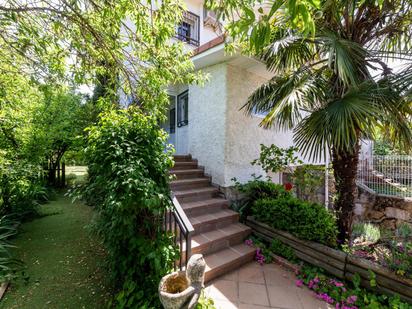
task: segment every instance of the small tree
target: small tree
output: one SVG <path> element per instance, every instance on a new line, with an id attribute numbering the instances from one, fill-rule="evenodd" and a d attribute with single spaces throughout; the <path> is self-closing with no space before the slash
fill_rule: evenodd
<path id="1" fill-rule="evenodd" d="M 355 1 L 344 0 L 300 1 L 282 0 L 273 2 L 270 10 L 259 9 L 260 2 L 231 0 L 227 2 L 213 1 L 230 19 L 230 12 L 240 14 L 239 19 L 232 19 L 228 26 L 229 32 L 248 47 L 249 52 L 256 53 L 274 75 L 272 79 L 257 89 L 250 97 L 244 108 L 249 115 L 256 111 L 268 114 L 261 122 L 261 126 L 282 129 L 294 129 L 294 140 L 300 151 L 312 158 L 319 159 L 328 151 L 331 157 L 336 184 L 337 196 L 335 205 L 339 220 L 340 240 L 346 240 L 350 232 L 354 205 L 358 159 L 361 138 L 373 138 L 377 126 L 389 127 L 392 139 L 401 141 L 405 148 L 412 144 L 411 117 L 412 43 L 412 2 L 404 0 L 377 0 Z M 395 72 L 389 67 L 388 60 L 404 60 L 404 66 Z"/>

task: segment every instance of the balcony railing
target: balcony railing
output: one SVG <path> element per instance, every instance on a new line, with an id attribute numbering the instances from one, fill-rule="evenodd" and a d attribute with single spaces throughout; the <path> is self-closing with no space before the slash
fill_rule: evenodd
<path id="1" fill-rule="evenodd" d="M 192 12 L 186 11 L 183 14 L 183 18 L 180 24 L 176 28 L 176 38 L 182 41 L 195 46 L 199 46 L 200 38 L 200 17 Z"/>

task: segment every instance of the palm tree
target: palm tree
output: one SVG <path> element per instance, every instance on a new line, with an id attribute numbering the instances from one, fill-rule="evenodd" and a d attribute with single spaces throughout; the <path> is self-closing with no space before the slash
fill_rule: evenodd
<path id="1" fill-rule="evenodd" d="M 312 36 L 305 35 L 298 31 L 294 31 L 290 21 L 279 13 L 276 23 L 272 27 L 272 41 L 259 56 L 266 64 L 267 69 L 273 72 L 275 76 L 255 91 L 249 98 L 244 108 L 248 114 L 256 111 L 268 113 L 261 123 L 262 127 L 280 129 L 294 129 L 294 142 L 306 156 L 317 160 L 329 152 L 336 182 L 337 198 L 335 205 L 340 233 L 340 241 L 349 238 L 356 186 L 356 178 L 360 143 L 362 139 L 373 138 L 377 126 L 386 126 L 394 141 L 409 147 L 412 143 L 412 135 L 410 119 L 412 114 L 410 93 L 412 76 L 412 27 L 412 4 L 410 0 L 321 0 L 320 10 L 313 12 L 317 32 Z M 405 65 L 400 69 L 392 70 L 388 63 L 399 60 Z"/>

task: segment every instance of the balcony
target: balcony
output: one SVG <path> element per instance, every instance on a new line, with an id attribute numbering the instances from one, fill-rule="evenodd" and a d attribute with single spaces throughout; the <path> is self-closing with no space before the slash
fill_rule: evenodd
<path id="1" fill-rule="evenodd" d="M 199 46 L 200 38 L 200 17 L 192 12 L 186 11 L 183 14 L 183 18 L 180 24 L 176 28 L 176 33 L 175 37 L 180 40 L 194 46 Z"/>

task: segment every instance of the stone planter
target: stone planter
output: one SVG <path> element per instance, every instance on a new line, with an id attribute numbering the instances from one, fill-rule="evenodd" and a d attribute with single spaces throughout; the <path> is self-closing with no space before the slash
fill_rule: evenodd
<path id="1" fill-rule="evenodd" d="M 204 287 L 204 276 L 206 265 L 202 255 L 200 254 L 194 254 L 189 260 L 186 267 L 187 271 L 180 271 L 169 274 L 162 278 L 159 285 L 159 295 L 161 303 L 165 309 L 193 309 L 197 304 L 202 291 Z"/>

